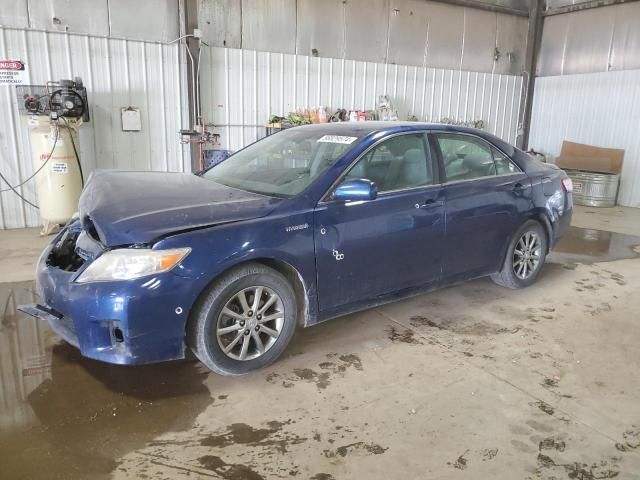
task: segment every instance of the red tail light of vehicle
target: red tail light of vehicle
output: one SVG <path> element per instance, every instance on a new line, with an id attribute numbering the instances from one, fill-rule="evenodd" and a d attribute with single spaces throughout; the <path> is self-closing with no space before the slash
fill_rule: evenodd
<path id="1" fill-rule="evenodd" d="M 573 184 L 571 179 L 569 178 L 564 178 L 561 180 L 562 186 L 563 188 L 566 193 L 571 193 L 573 190 Z"/>

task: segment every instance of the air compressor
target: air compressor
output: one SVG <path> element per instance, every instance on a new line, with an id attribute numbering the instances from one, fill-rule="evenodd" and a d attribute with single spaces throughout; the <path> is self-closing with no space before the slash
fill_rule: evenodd
<path id="1" fill-rule="evenodd" d="M 75 80 L 61 80 L 57 82 L 48 82 L 44 85 L 21 85 L 16 87 L 19 110 L 23 120 L 29 129 L 32 158 L 40 216 L 43 223 L 42 235 L 54 233 L 60 225 L 66 223 L 76 211 L 84 180 L 80 158 L 79 139 L 79 128 L 83 122 L 89 121 L 89 114 L 86 89 L 80 78 L 76 76 Z"/>

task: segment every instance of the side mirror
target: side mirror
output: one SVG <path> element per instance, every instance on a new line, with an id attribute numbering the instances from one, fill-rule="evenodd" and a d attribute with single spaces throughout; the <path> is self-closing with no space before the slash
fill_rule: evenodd
<path id="1" fill-rule="evenodd" d="M 336 188 L 332 197 L 334 200 L 347 201 L 357 201 L 372 200 L 376 198 L 378 193 L 375 182 L 365 179 L 354 179 L 352 180 L 347 180 L 343 182 Z"/>

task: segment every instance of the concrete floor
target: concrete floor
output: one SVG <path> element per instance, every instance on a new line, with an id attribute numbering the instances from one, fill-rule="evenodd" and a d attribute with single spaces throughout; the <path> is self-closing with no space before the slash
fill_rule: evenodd
<path id="1" fill-rule="evenodd" d="M 640 209 L 577 209 L 574 224 L 578 226 L 550 257 L 536 286 L 520 291 L 505 290 L 483 279 L 353 315 L 299 332 L 285 357 L 273 366 L 237 379 L 212 375 L 194 361 L 133 368 L 112 366 L 82 359 L 74 348 L 62 343 L 42 324 L 15 313 L 15 304 L 33 299 L 32 271 L 42 242 L 36 231 L 0 232 L 0 298 L 5 309 L 0 330 L 0 459 L 0 478 L 169 479 L 217 478 L 234 480 L 283 478 L 320 479 L 457 479 L 640 479 L 640 329 L 639 320 L 640 254 L 640 227 Z"/>

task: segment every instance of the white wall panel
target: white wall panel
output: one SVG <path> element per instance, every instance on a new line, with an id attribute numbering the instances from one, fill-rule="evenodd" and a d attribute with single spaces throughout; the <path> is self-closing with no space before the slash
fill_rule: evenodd
<path id="1" fill-rule="evenodd" d="M 577 5 L 589 2 L 589 0 L 546 0 L 546 8 L 547 10 L 551 9 L 564 7 L 573 5 Z"/>
<path id="2" fill-rule="evenodd" d="M 27 0 L 0 0 L 0 25 L 25 28 L 29 26 L 29 20 Z"/>
<path id="3" fill-rule="evenodd" d="M 615 14 L 615 23 L 610 56 L 609 60 L 610 70 L 631 70 L 640 68 L 640 5 L 636 4 L 625 4 L 626 8 L 617 8 Z"/>
<path id="4" fill-rule="evenodd" d="M 276 52 L 294 53 L 296 46 L 296 0 L 242 0 L 241 8 L 242 36 L 242 44 L 244 48 Z"/>
<path id="5" fill-rule="evenodd" d="M 31 28 L 44 30 L 92 34 L 98 36 L 109 36 L 109 14 L 107 0 L 28 0 L 29 24 Z"/>
<path id="6" fill-rule="evenodd" d="M 497 45 L 496 34 L 497 36 L 497 13 L 470 8 L 464 8 L 464 31 L 462 60 L 461 69 L 469 71 L 492 71 L 494 64 L 495 49 Z"/>
<path id="7" fill-rule="evenodd" d="M 346 58 L 374 61 L 385 61 L 387 56 L 389 18 L 389 0 L 350 0 L 344 3 L 345 47 L 344 54 Z"/>
<path id="8" fill-rule="evenodd" d="M 528 27 L 528 18 L 498 13 L 496 16 L 497 29 L 496 36 L 496 47 L 498 50 L 499 57 L 495 64 L 494 73 L 517 74 L 521 74 L 525 69 L 525 57 Z"/>
<path id="9" fill-rule="evenodd" d="M 618 201 L 623 206 L 640 207 L 640 136 L 637 129 L 640 124 L 640 70 L 625 70 L 627 71 L 606 72 L 537 78 L 536 83 L 529 145 L 536 150 L 558 156 L 563 140 L 571 141 L 603 147 L 626 149 Z"/>
<path id="10" fill-rule="evenodd" d="M 324 106 L 335 112 L 337 108 L 374 110 L 378 95 L 388 94 L 402 120 L 413 114 L 421 121 L 437 121 L 445 117 L 461 120 L 485 120 L 488 130 L 510 142 L 515 142 L 522 78 L 515 76 L 450 70 L 314 57 L 211 47 L 203 52 L 203 64 L 201 73 L 202 99 L 205 117 L 217 126 L 224 148 L 236 150 L 265 135 L 264 125 L 272 114 L 283 115 L 301 109 Z"/>
<path id="11" fill-rule="evenodd" d="M 568 22 L 567 34 L 564 55 L 562 75 L 568 75 L 598 71 L 609 71 L 609 58 L 615 22 L 615 9 L 602 8 L 602 10 L 594 9 L 581 11 L 567 14 Z"/>
<path id="12" fill-rule="evenodd" d="M 475 8 L 423 0 L 199 0 L 198 22 L 203 31 L 203 40 L 211 46 L 362 61 L 520 75 L 523 69 L 526 46 L 527 20 L 524 16 L 485 11 Z M 520 9 L 528 0 L 499 0 L 495 5 Z M 73 0 L 46 0 L 60 2 Z"/>
<path id="13" fill-rule="evenodd" d="M 569 75 L 596 72 L 603 72 L 619 70 L 631 70 L 640 68 L 640 1 L 620 4 L 545 17 L 544 21 L 542 41 L 538 59 L 537 76 Z"/>
<path id="14" fill-rule="evenodd" d="M 0 28 L 0 57 L 22 59 L 27 63 L 30 84 L 42 84 L 48 80 L 56 80 L 81 76 L 88 91 L 91 121 L 80 128 L 80 152 L 86 176 L 96 168 L 113 168 L 146 170 L 191 171 L 188 148 L 179 144 L 178 129 L 188 126 L 188 110 L 183 48 L 175 43 L 171 45 L 58 33 L 51 33 L 4 28 Z M 0 85 L 0 170 L 15 186 L 30 176 L 33 171 L 27 129 L 21 122 L 18 113 L 14 88 Z M 36 210 L 22 202 L 13 192 L 3 191 L 0 195 L 0 228 L 14 228 L 39 225 L 39 218 Z M 142 132 L 121 132 L 120 107 L 139 106 L 142 114 Z M 29 200 L 37 202 L 32 181 L 19 189 Z"/>
<path id="15" fill-rule="evenodd" d="M 462 60 L 465 21 L 464 23 L 464 9 L 457 6 L 443 3 L 431 2 L 430 9 L 429 30 L 427 44 L 427 65 L 439 68 L 453 68 L 460 69 Z"/>
<path id="16" fill-rule="evenodd" d="M 427 48 L 430 14 L 430 3 L 420 0 L 391 0 L 391 13 L 389 19 L 388 45 L 387 62 L 394 64 L 406 64 L 422 66 L 426 65 Z"/>
<path id="17" fill-rule="evenodd" d="M 213 46 L 236 48 L 241 48 L 241 2 L 237 0 L 198 0 L 198 26 L 202 30 L 203 36 L 207 43 Z"/>
<path id="18" fill-rule="evenodd" d="M 344 54 L 345 27 L 344 14 L 344 5 L 343 0 L 324 0 L 320 3 L 316 0 L 297 0 L 296 53 L 310 55 L 315 48 L 319 56 L 341 58 Z M 227 45 L 232 48 L 232 45 Z"/>
<path id="19" fill-rule="evenodd" d="M 179 34 L 179 0 L 134 0 L 108 0 L 110 31 L 112 36 L 138 40 L 145 40 L 169 42 L 177 38 Z"/>

